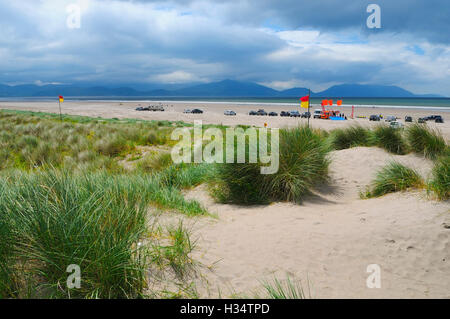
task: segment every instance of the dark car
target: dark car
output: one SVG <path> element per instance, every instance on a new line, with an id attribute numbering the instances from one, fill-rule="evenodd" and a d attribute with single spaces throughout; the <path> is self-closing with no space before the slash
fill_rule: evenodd
<path id="1" fill-rule="evenodd" d="M 418 121 L 418 123 L 426 123 L 427 119 L 425 118 L 419 118 Z"/>
<path id="2" fill-rule="evenodd" d="M 267 112 L 262 109 L 259 109 L 256 113 L 258 114 L 256 115 L 263 116 L 267 116 L 268 114 Z"/>
<path id="3" fill-rule="evenodd" d="M 440 115 L 436 116 L 435 117 L 435 122 L 438 123 L 444 123 L 444 121 L 442 117 L 443 116 L 438 116 Z"/>
<path id="4" fill-rule="evenodd" d="M 290 115 L 290 113 L 285 111 L 281 111 L 280 116 L 283 117 L 289 117 Z"/>
<path id="5" fill-rule="evenodd" d="M 305 112 L 301 114 L 301 117 L 304 118 L 310 118 L 311 117 L 311 113 L 309 112 Z"/>
<path id="6" fill-rule="evenodd" d="M 249 115 L 257 115 L 257 112 L 252 110 L 249 112 Z"/>
<path id="7" fill-rule="evenodd" d="M 405 122 L 412 122 L 413 120 L 411 116 L 405 116 Z"/>
<path id="8" fill-rule="evenodd" d="M 193 114 L 203 114 L 203 111 L 199 109 L 194 109 L 190 112 Z"/>
<path id="9" fill-rule="evenodd" d="M 267 115 L 272 116 L 278 116 L 278 113 L 274 112 L 271 112 Z"/>
<path id="10" fill-rule="evenodd" d="M 370 115 L 369 120 L 370 121 L 380 121 L 380 116 L 378 115 Z"/>
<path id="11" fill-rule="evenodd" d="M 147 107 L 140 107 L 136 108 L 136 111 L 149 111 L 149 108 Z"/>
<path id="12" fill-rule="evenodd" d="M 290 111 L 290 117 L 300 117 L 301 116 L 299 112 L 297 111 Z"/>

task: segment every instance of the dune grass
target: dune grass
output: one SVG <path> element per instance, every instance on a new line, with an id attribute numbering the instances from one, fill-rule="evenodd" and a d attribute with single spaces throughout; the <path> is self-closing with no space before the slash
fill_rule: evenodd
<path id="1" fill-rule="evenodd" d="M 449 152 L 448 147 L 445 140 L 440 132 L 429 127 L 425 124 L 414 123 L 406 129 L 406 138 L 408 142 L 409 146 L 413 152 L 420 154 L 430 159 L 434 159 Z"/>
<path id="2" fill-rule="evenodd" d="M 434 167 L 432 171 L 432 177 L 428 184 L 428 189 L 434 192 L 439 200 L 448 200 L 450 197 L 450 156 L 443 156 L 437 160 Z"/>
<path id="3" fill-rule="evenodd" d="M 81 171 L 103 169 L 113 172 L 119 172 L 124 169 L 118 164 L 116 159 L 122 158 L 140 145 L 161 145 L 170 143 L 170 135 L 172 131 L 178 124 L 159 122 L 104 120 L 93 119 L 78 117 L 65 117 L 62 123 L 54 116 L 47 114 L 24 112 L 14 112 L 0 111 L 0 161 L 0 169 L 14 168 L 32 170 L 46 165 L 50 165 L 57 168 L 64 168 Z"/>
<path id="4" fill-rule="evenodd" d="M 363 199 L 364 198 L 378 197 L 389 193 L 407 190 L 410 188 L 421 188 L 424 186 L 424 182 L 421 176 L 416 171 L 397 162 L 392 162 L 378 171 L 375 179 L 372 184 L 372 189 L 367 190 L 366 194 L 362 194 Z"/>
<path id="5" fill-rule="evenodd" d="M 334 149 L 338 150 L 347 149 L 352 147 L 361 146 L 371 146 L 371 130 L 358 125 L 354 125 L 349 127 L 336 129 L 332 131 L 329 137 L 331 141 L 331 145 Z"/>
<path id="6" fill-rule="evenodd" d="M 257 292 L 255 296 L 258 299 L 307 299 L 311 297 L 310 291 L 305 291 L 302 284 L 299 280 L 295 280 L 287 276 L 285 280 L 282 281 L 276 278 L 269 281 L 266 280 L 262 282 L 262 288 L 263 292 L 262 294 Z"/>
<path id="7" fill-rule="evenodd" d="M 407 153 L 407 146 L 402 135 L 402 130 L 400 129 L 385 125 L 378 125 L 373 131 L 372 140 L 373 138 L 372 144 L 384 149 L 389 152 L 394 154 L 403 155 Z"/>
<path id="8" fill-rule="evenodd" d="M 206 215 L 207 211 L 195 200 L 186 200 L 180 190 L 195 186 L 204 181 L 207 168 L 200 165 L 174 165 L 167 154 L 156 154 L 152 163 L 126 171 L 119 162 L 134 153 L 137 146 L 170 144 L 169 138 L 173 128 L 185 124 L 166 122 L 152 122 L 113 119 L 107 120 L 73 116 L 65 116 L 62 123 L 58 115 L 43 113 L 0 111 L 0 223 L 0 298 L 138 298 L 159 293 L 148 289 L 148 269 L 152 266 L 154 253 L 159 250 L 165 252 L 159 257 L 160 271 L 175 270 L 180 274 L 185 273 L 191 260 L 189 254 L 195 246 L 190 242 L 189 233 L 183 226 L 165 229 L 161 234 L 173 242 L 168 245 L 160 242 L 148 228 L 149 219 L 153 219 L 151 211 L 172 211 L 191 216 Z M 66 282 L 69 275 L 66 271 L 68 266 L 73 264 L 81 266 L 81 289 L 68 289 Z"/>
<path id="9" fill-rule="evenodd" d="M 66 298 L 70 297 L 93 298 L 132 298 L 141 297 L 146 284 L 147 255 L 138 243 L 145 240 L 148 209 L 150 204 L 165 209 L 175 210 L 188 215 L 206 214 L 205 210 L 195 201 L 186 201 L 177 188 L 162 187 L 158 180 L 148 176 L 112 175 L 105 173 L 89 173 L 77 175 L 68 172 L 50 171 L 32 174 L 19 173 L 13 178 L 0 180 L 0 189 L 4 190 L 0 199 L 0 235 L 3 239 L 0 245 L 0 266 L 2 279 L 1 294 L 7 296 L 15 296 L 22 297 L 27 286 L 32 286 L 34 294 L 30 297 L 45 297 Z M 69 290 L 66 285 L 67 274 L 65 269 L 72 264 L 80 265 L 82 272 L 82 289 Z M 185 258 L 185 252 L 176 249 L 167 259 Z M 176 239 L 185 234 L 178 229 L 171 233 Z M 30 278 L 17 289 L 17 279 Z M 183 237 L 184 242 L 190 240 Z"/>
<path id="10" fill-rule="evenodd" d="M 216 166 L 214 173 L 215 178 L 211 186 L 212 195 L 219 201 L 241 204 L 259 204 L 277 201 L 301 202 L 306 195 L 317 185 L 327 180 L 329 160 L 327 156 L 329 149 L 324 138 L 305 126 L 301 126 L 296 128 L 280 130 L 279 153 L 279 170 L 274 174 L 262 175 L 260 171 L 262 163 L 248 163 L 220 164 Z"/>

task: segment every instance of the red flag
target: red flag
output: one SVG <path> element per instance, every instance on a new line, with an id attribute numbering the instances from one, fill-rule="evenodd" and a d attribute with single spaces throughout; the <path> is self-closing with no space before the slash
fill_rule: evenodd
<path id="1" fill-rule="evenodd" d="M 328 100 L 322 100 L 322 106 L 327 106 L 328 104 Z"/>
<path id="2" fill-rule="evenodd" d="M 303 102 L 308 102 L 309 100 L 309 96 L 303 96 L 305 97 L 301 97 L 300 100 Z"/>
<path id="3" fill-rule="evenodd" d="M 337 103 L 338 106 L 341 106 L 343 101 L 342 100 L 338 100 Z"/>

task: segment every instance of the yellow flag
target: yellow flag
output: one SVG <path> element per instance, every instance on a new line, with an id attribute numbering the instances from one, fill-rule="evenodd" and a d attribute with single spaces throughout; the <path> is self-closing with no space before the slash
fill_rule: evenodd
<path id="1" fill-rule="evenodd" d="M 301 98 L 300 99 L 301 103 L 301 107 L 304 108 L 308 108 L 309 106 L 309 96 L 305 96 Z"/>

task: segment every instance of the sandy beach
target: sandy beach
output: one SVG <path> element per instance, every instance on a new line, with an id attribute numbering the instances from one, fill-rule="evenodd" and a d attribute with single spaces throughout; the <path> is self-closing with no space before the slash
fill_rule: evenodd
<path id="1" fill-rule="evenodd" d="M 425 178 L 429 176 L 433 165 L 431 161 L 415 155 L 392 155 L 379 148 L 358 147 L 332 152 L 330 170 L 331 182 L 300 205 L 288 203 L 246 207 L 214 203 L 203 185 L 186 192 L 186 197 L 198 200 L 218 218 L 203 217 L 198 219 L 184 218 L 184 222 L 192 227 L 197 249 L 193 257 L 200 263 L 202 271 L 195 283 L 201 297 L 229 297 L 241 294 L 249 296 L 260 288 L 262 280 L 290 277 L 301 280 L 305 288 L 309 285 L 312 298 L 450 298 L 450 206 L 448 202 L 438 202 L 427 197 L 426 191 L 411 191 L 391 194 L 377 198 L 362 200 L 358 195 L 372 180 L 377 170 L 393 159 L 415 169 Z M 263 108 L 267 111 L 290 111 L 295 107 L 275 105 L 246 105 L 170 103 L 166 112 L 136 112 L 135 107 L 149 104 L 136 102 L 67 102 L 62 105 L 63 113 L 108 118 L 130 118 L 192 122 L 197 118 L 208 124 L 236 125 L 241 124 L 275 127 L 295 126 L 307 119 L 248 116 L 248 111 Z M 430 123 L 426 124 L 440 129 L 446 139 L 450 138 L 450 113 L 419 109 L 357 108 L 355 116 L 368 116 L 373 114 L 393 115 L 403 119 L 406 114 L 416 118 L 433 114 L 442 114 L 445 124 Z M 58 104 L 43 102 L 0 102 L 0 109 L 26 110 L 58 113 Z M 376 125 L 380 123 L 358 118 L 346 121 L 311 120 L 311 126 L 328 130 L 357 123 L 361 125 Z M 366 281 L 369 275 L 366 268 L 372 264 L 380 265 L 381 272 L 381 288 L 367 288 Z M 206 113 L 198 115 L 182 113 L 185 108 L 202 108 Z M 224 110 L 233 109 L 239 114 L 232 117 L 223 115 Z M 344 106 L 342 110 L 348 117 L 352 111 Z M 177 220 L 183 217 L 175 214 L 169 218 Z"/>
<path id="2" fill-rule="evenodd" d="M 253 125 L 261 127 L 267 122 L 268 127 L 277 128 L 296 126 L 307 121 L 306 119 L 296 118 L 260 116 L 249 116 L 248 111 L 253 110 L 264 109 L 268 112 L 274 111 L 278 113 L 282 111 L 298 110 L 300 112 L 306 111 L 297 106 L 273 104 L 259 104 L 209 103 L 205 102 L 199 103 L 173 102 L 163 103 L 166 107 L 166 112 L 150 112 L 146 111 L 140 112 L 134 110 L 139 106 L 147 106 L 158 102 L 105 102 L 87 101 L 75 102 L 67 101 L 62 104 L 62 113 L 67 114 L 109 118 L 131 118 L 151 120 L 159 120 L 182 121 L 191 123 L 195 120 L 201 120 L 205 124 L 221 124 L 231 126 L 240 124 L 245 125 Z M 444 123 L 440 124 L 429 122 L 428 125 L 439 128 L 448 140 L 450 136 L 450 112 L 413 108 L 356 107 L 355 114 L 355 119 L 346 121 L 335 121 L 311 119 L 312 127 L 330 130 L 336 128 L 354 124 L 375 126 L 381 122 L 369 122 L 368 117 L 372 114 L 382 114 L 386 116 L 393 115 L 403 120 L 406 115 L 412 116 L 415 120 L 420 117 L 436 114 L 441 115 L 444 119 Z M 11 109 L 59 113 L 58 102 L 0 102 L 0 109 Z M 205 114 L 184 114 L 182 110 L 196 108 L 202 109 Z M 351 113 L 351 107 L 335 107 L 349 117 Z M 238 114 L 235 116 L 224 116 L 224 110 L 233 110 Z M 311 113 L 315 109 L 321 106 L 311 106 Z M 368 118 L 356 118 L 356 116 L 365 116 Z"/>
<path id="3" fill-rule="evenodd" d="M 214 203 L 202 186 L 188 193 L 189 197 L 199 200 L 212 212 L 218 214 L 218 220 L 205 220 L 192 222 L 198 242 L 197 259 L 211 270 L 204 271 L 205 279 L 199 279 L 198 287 L 203 287 L 203 297 L 218 297 L 218 291 L 225 297 L 234 294 L 251 294 L 261 288 L 261 281 L 289 277 L 301 280 L 303 287 L 311 290 L 310 298 L 450 298 L 450 206 L 448 202 L 438 202 L 427 199 L 425 192 L 413 192 L 397 193 L 367 200 L 360 200 L 358 194 L 371 181 L 376 170 L 394 159 L 418 170 L 424 177 L 429 174 L 432 163 L 414 155 L 393 156 L 378 148 L 357 147 L 332 153 L 331 184 L 301 204 L 277 203 L 267 206 L 244 207 Z M 370 289 L 366 286 L 367 268 L 371 264 L 378 264 L 381 270 L 381 288 Z"/>

